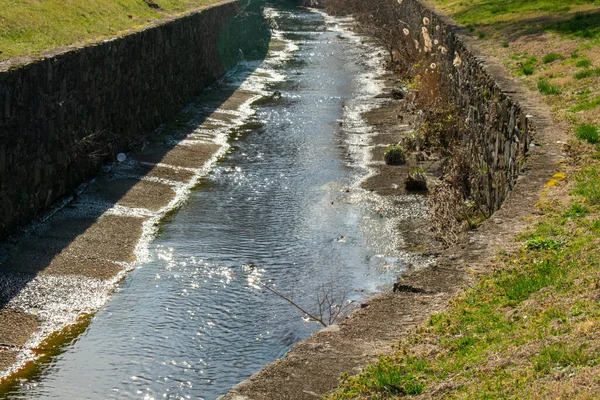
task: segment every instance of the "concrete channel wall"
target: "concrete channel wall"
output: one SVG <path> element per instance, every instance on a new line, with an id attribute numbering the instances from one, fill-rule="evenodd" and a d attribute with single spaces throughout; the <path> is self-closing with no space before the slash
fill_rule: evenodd
<path id="1" fill-rule="evenodd" d="M 498 210 L 514 186 L 522 169 L 534 129 L 533 123 L 522 109 L 518 101 L 511 97 L 511 84 L 505 84 L 506 79 L 503 73 L 487 63 L 477 52 L 475 39 L 471 38 L 466 29 L 458 26 L 450 19 L 421 0 L 400 0 L 394 2 L 403 27 L 404 40 L 408 39 L 428 65 L 435 64 L 435 69 L 441 74 L 442 94 L 454 104 L 456 115 L 464 133 L 462 138 L 473 165 L 482 175 L 482 181 L 477 196 L 491 212 Z"/>
<path id="2" fill-rule="evenodd" d="M 76 48 L 63 49 L 40 59 L 13 60 L 0 63 L 0 238 L 5 237 L 70 193 L 99 170 L 104 163 L 112 161 L 117 153 L 126 150 L 177 112 L 204 88 L 219 78 L 244 55 L 265 52 L 268 45 L 268 29 L 262 14 L 243 9 L 237 1 L 228 1 L 220 5 L 157 23 L 124 36 Z"/>

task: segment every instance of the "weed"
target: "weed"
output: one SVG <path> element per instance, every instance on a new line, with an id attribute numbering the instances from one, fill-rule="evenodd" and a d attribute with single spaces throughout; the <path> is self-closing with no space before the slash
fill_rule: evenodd
<path id="1" fill-rule="evenodd" d="M 593 75 L 593 74 L 592 70 L 588 69 L 584 69 L 575 73 L 574 77 L 579 80 L 587 78 Z"/>
<path id="2" fill-rule="evenodd" d="M 534 73 L 536 64 L 537 64 L 537 58 L 535 57 L 529 57 L 525 62 L 521 64 L 521 72 L 525 75 L 531 75 Z"/>
<path id="3" fill-rule="evenodd" d="M 600 204 L 600 167 L 596 165 L 591 165 L 578 172 L 575 177 L 577 182 L 574 193 L 584 198 L 587 204 L 594 205 Z"/>
<path id="4" fill-rule="evenodd" d="M 538 251 L 545 250 L 558 250 L 563 247 L 563 243 L 561 241 L 553 239 L 540 237 L 535 238 L 531 239 L 526 242 L 525 247 L 530 250 L 534 250 Z"/>
<path id="5" fill-rule="evenodd" d="M 557 95 L 562 93 L 562 91 L 558 85 L 551 84 L 548 80 L 544 78 L 540 78 L 538 81 L 537 86 L 540 92 L 545 95 Z"/>
<path id="6" fill-rule="evenodd" d="M 397 396 L 415 396 L 423 393 L 425 386 L 422 377 L 426 375 L 429 371 L 429 364 L 417 358 L 407 357 L 401 363 L 397 363 L 397 360 L 390 358 L 382 358 L 377 364 L 367 367 L 360 378 L 344 376 L 343 378 L 345 383 L 344 394 L 352 398 L 358 398 L 363 394 L 372 392 L 387 393 Z"/>
<path id="7" fill-rule="evenodd" d="M 390 363 L 383 362 L 376 365 L 372 372 L 376 388 L 380 391 L 386 391 L 393 394 L 408 395 L 417 395 L 423 392 L 424 385 L 417 380 L 415 376 L 409 373 L 406 373 L 405 369 L 394 365 Z"/>
<path id="8" fill-rule="evenodd" d="M 541 289 L 554 285 L 560 284 L 565 277 L 566 273 L 565 268 L 548 260 L 535 264 L 525 270 L 517 273 L 508 275 L 503 279 L 499 280 L 498 285 L 504 289 L 504 294 L 509 303 L 513 305 L 529 298 L 532 294 L 537 292 Z"/>
<path id="9" fill-rule="evenodd" d="M 600 96 L 598 96 L 588 101 L 582 102 L 578 104 L 570 109 L 571 112 L 576 112 L 594 109 L 595 108 L 600 105 Z"/>
<path id="10" fill-rule="evenodd" d="M 404 148 L 400 145 L 391 145 L 386 148 L 384 155 L 384 160 L 387 165 L 401 165 L 405 164 L 406 160 Z"/>
<path id="11" fill-rule="evenodd" d="M 553 368 L 562 368 L 572 366 L 576 367 L 586 365 L 589 361 L 591 356 L 589 354 L 586 350 L 586 346 L 582 345 L 578 346 L 570 346 L 564 343 L 555 343 L 551 345 L 543 347 L 540 352 L 539 355 L 534 358 L 534 370 L 541 373 L 546 374 L 550 373 Z"/>
<path id="12" fill-rule="evenodd" d="M 581 68 L 587 68 L 591 66 L 592 65 L 591 60 L 587 59 L 589 58 L 585 58 L 580 60 L 576 62 L 576 67 Z"/>
<path id="13" fill-rule="evenodd" d="M 598 127 L 592 125 L 586 124 L 580 124 L 576 129 L 576 135 L 579 139 L 587 141 L 588 143 L 595 144 L 599 142 L 599 132 Z"/>
<path id="14" fill-rule="evenodd" d="M 507 48 L 509 47 L 509 42 L 505 40 L 501 42 L 502 47 Z"/>
<path id="15" fill-rule="evenodd" d="M 561 60 L 565 58 L 561 55 L 557 53 L 554 53 L 552 52 L 543 57 L 543 62 L 546 64 L 553 62 L 557 60 Z"/>
<path id="16" fill-rule="evenodd" d="M 586 215 L 590 213 L 590 209 L 585 206 L 581 204 L 577 203 L 576 203 L 563 215 L 567 218 L 573 219 L 577 219 L 585 217 Z"/>
<path id="17" fill-rule="evenodd" d="M 422 168 L 416 168 L 412 169 L 405 180 L 405 187 L 407 191 L 427 191 L 427 180 L 425 172 Z"/>

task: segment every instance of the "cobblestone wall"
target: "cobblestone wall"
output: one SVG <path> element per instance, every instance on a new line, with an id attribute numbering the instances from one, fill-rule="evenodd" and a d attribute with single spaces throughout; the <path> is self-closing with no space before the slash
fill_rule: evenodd
<path id="1" fill-rule="evenodd" d="M 457 116 L 460 120 L 463 142 L 472 158 L 472 162 L 482 175 L 482 186 L 477 197 L 482 199 L 490 210 L 498 210 L 512 189 L 523 167 L 524 156 L 532 139 L 534 126 L 517 101 L 511 98 L 509 85 L 503 84 L 504 78 L 487 67 L 485 60 L 479 56 L 473 39 L 464 28 L 458 26 L 447 17 L 434 11 L 433 8 L 420 0 L 395 0 L 399 18 L 398 23 L 404 26 L 403 33 L 410 41 L 426 65 L 432 65 L 441 75 L 442 89 L 443 95 L 453 103 Z"/>
<path id="2" fill-rule="evenodd" d="M 16 60 L 0 63 L 0 238 L 13 233 L 16 228 L 50 207 L 99 170 L 102 164 L 113 159 L 118 152 L 123 151 L 177 112 L 204 88 L 223 75 L 238 59 L 241 50 L 247 57 L 254 52 L 264 53 L 268 44 L 268 30 L 262 14 L 244 9 L 241 13 L 239 4 L 234 1 L 157 24 L 121 37 L 78 48 L 64 49 L 38 60 Z"/>

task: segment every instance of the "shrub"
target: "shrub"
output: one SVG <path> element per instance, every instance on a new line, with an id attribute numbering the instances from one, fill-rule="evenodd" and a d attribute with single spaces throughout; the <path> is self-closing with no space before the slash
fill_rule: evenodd
<path id="1" fill-rule="evenodd" d="M 543 57 L 543 62 L 546 64 L 550 63 L 554 61 L 559 60 L 564 58 L 563 56 L 557 53 L 554 53 L 552 52 Z"/>
<path id="2" fill-rule="evenodd" d="M 580 124 L 576 130 L 576 135 L 579 139 L 584 140 L 592 144 L 595 144 L 599 142 L 599 132 L 597 127 L 592 125 L 586 124 Z"/>
<path id="3" fill-rule="evenodd" d="M 387 165 L 400 165 L 405 164 L 406 160 L 404 149 L 401 145 L 391 145 L 386 148 L 384 155 L 384 160 Z"/>
<path id="4" fill-rule="evenodd" d="M 405 180 L 405 186 L 407 191 L 428 191 L 426 175 L 423 169 L 417 168 L 410 171 L 410 172 Z"/>
<path id="5" fill-rule="evenodd" d="M 502 41 L 501 45 L 503 46 L 501 47 L 508 48 L 509 46 L 509 42 L 505 40 L 503 41 Z"/>
<path id="6" fill-rule="evenodd" d="M 547 79 L 541 77 L 538 81 L 537 85 L 539 90 L 542 94 L 549 95 L 557 95 L 561 93 L 561 90 L 559 86 L 549 83 Z"/>

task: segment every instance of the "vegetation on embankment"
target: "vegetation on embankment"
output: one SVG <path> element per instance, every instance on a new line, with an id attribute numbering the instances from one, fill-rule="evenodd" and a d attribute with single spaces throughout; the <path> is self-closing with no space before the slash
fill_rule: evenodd
<path id="1" fill-rule="evenodd" d="M 428 322 L 400 343 L 391 356 L 385 356 L 355 377 L 344 376 L 340 388 L 329 396 L 330 400 L 366 398 L 383 399 L 400 397 L 482 399 L 510 398 L 519 399 L 555 398 L 596 399 L 600 397 L 600 255 L 600 152 L 598 133 L 600 109 L 600 73 L 595 72 L 600 66 L 600 1 L 574 1 L 568 3 L 550 0 L 519 1 L 511 2 L 474 0 L 468 3 L 463 1 L 433 0 L 439 8 L 470 28 L 478 36 L 485 51 L 505 59 L 507 66 L 533 90 L 540 91 L 565 129 L 564 141 L 570 157 L 564 171 L 553 176 L 548 182 L 537 205 L 539 216 L 533 217 L 530 230 L 518 237 L 520 249 L 512 253 L 502 252 L 488 271 L 475 279 L 475 284 L 452 302 L 445 311 L 433 315 Z"/>
<path id="2" fill-rule="evenodd" d="M 393 355 L 384 357 L 355 377 L 345 377 L 338 391 L 330 396 L 330 400 L 365 398 L 378 399 L 418 395 L 439 398 L 491 399 L 500 398 L 568 398 L 597 399 L 600 394 L 600 262 L 600 153 L 596 147 L 580 141 L 572 151 L 575 172 L 570 177 L 563 173 L 556 174 L 547 184 L 538 207 L 543 216 L 528 232 L 520 236 L 521 248 L 513 254 L 501 254 L 489 272 L 479 277 L 475 285 L 453 301 L 447 310 L 432 316 L 427 323 L 399 344 Z M 564 196 L 567 189 L 571 196 Z"/>
<path id="3" fill-rule="evenodd" d="M 156 20 L 175 15 L 194 9 L 223 2 L 220 0 L 97 0 L 91 1 L 69 0 L 0 0 L 0 60 L 24 56 L 30 56 L 62 46 L 90 42 L 125 33 L 130 30 L 140 28 Z"/>
<path id="4" fill-rule="evenodd" d="M 432 0 L 436 7 L 467 27 L 480 41 L 486 52 L 501 59 L 510 71 L 525 82 L 531 90 L 541 92 L 553 110 L 557 119 L 568 121 L 572 134 L 580 124 L 600 125 L 600 0 L 578 0 L 566 2 L 559 0 L 532 0 L 526 1 L 474 0 L 467 2 L 456 0 Z"/>

